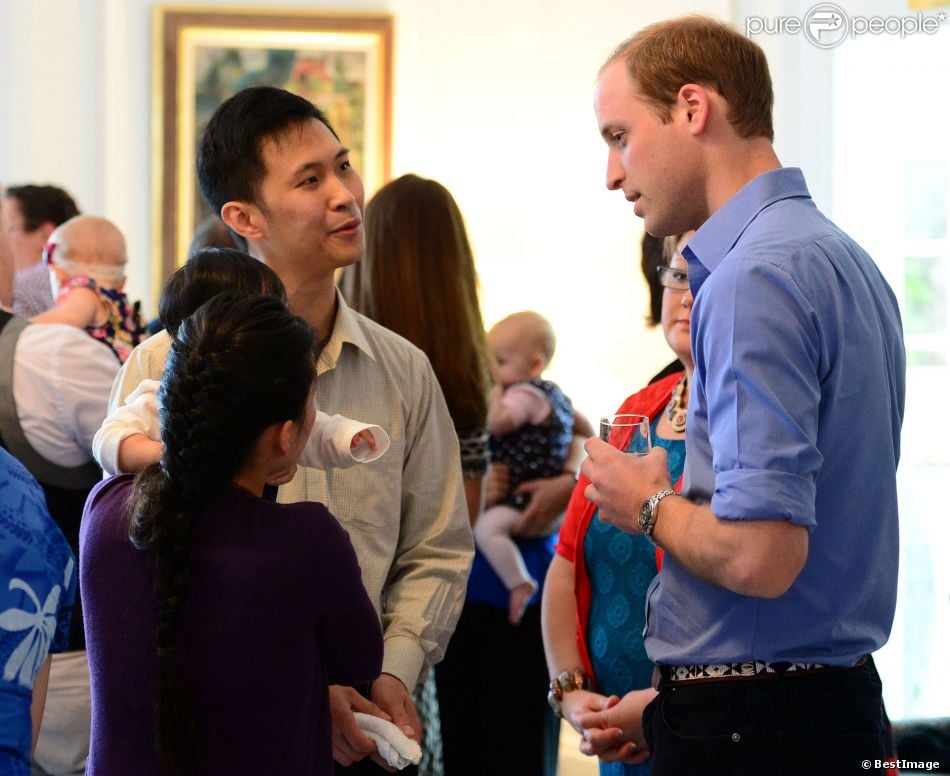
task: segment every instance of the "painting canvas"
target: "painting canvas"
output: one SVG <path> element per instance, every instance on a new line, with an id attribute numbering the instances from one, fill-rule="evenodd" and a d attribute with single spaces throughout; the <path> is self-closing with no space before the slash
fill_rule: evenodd
<path id="1" fill-rule="evenodd" d="M 343 143 L 351 152 L 351 161 L 363 177 L 368 193 L 379 187 L 388 176 L 392 19 L 384 16 L 348 17 L 292 11 L 242 12 L 161 7 L 156 10 L 156 50 L 162 60 L 156 64 L 155 110 L 161 121 L 155 160 L 155 237 L 153 241 L 153 288 L 185 259 L 194 228 L 212 213 L 199 191 L 195 175 L 195 147 L 215 108 L 236 92 L 249 86 L 270 85 L 288 89 L 310 100 L 324 112 Z"/>

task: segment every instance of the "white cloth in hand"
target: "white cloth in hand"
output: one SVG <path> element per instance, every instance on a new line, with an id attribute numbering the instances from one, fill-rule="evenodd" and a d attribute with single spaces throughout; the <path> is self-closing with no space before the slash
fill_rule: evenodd
<path id="1" fill-rule="evenodd" d="M 421 761 L 422 752 L 419 744 L 405 735 L 396 725 L 384 719 L 360 712 L 354 712 L 354 716 L 359 726 L 367 736 L 376 743 L 379 756 L 389 765 L 398 769 L 404 768 L 410 764 L 417 764 Z"/>

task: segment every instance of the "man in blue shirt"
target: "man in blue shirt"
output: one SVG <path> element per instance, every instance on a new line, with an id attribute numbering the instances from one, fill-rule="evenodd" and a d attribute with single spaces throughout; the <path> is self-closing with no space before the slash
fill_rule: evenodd
<path id="1" fill-rule="evenodd" d="M 772 89 L 764 53 L 728 26 L 697 16 L 653 24 L 622 44 L 601 71 L 594 103 L 600 130 L 609 147 L 607 187 L 622 190 L 651 234 L 667 236 L 698 229 L 684 250 L 694 300 L 691 340 L 696 368 L 689 401 L 686 472 L 682 496 L 672 493 L 661 448 L 642 458 L 624 455 L 596 439 L 587 443 L 588 497 L 600 506 L 601 517 L 628 531 L 644 533 L 665 550 L 665 562 L 648 595 L 647 652 L 658 665 L 654 690 L 638 691 L 584 720 L 586 750 L 607 759 L 638 760 L 651 750 L 654 774 L 818 772 L 822 773 L 881 772 L 884 750 L 880 682 L 868 655 L 888 640 L 896 598 L 898 543 L 896 475 L 904 400 L 904 353 L 897 301 L 869 255 L 814 207 L 799 169 L 783 169 L 772 147 Z"/>

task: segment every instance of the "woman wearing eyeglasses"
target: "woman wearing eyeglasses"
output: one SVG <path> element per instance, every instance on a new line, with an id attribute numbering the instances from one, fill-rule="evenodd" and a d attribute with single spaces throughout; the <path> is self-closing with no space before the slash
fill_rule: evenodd
<path id="1" fill-rule="evenodd" d="M 552 708 L 584 736 L 579 717 L 589 711 L 600 710 L 611 696 L 623 697 L 629 691 L 650 686 L 653 667 L 643 647 L 646 590 L 661 564 L 660 552 L 645 536 L 628 534 L 597 519 L 597 507 L 583 497 L 589 481 L 581 476 L 573 492 L 544 589 L 542 610 L 545 648 L 551 682 L 549 698 Z M 659 322 L 667 342 L 683 366 L 624 400 L 616 414 L 633 413 L 650 416 L 653 444 L 668 450 L 671 479 L 679 490 L 685 456 L 686 413 L 693 367 L 690 349 L 690 317 L 693 300 L 687 280 L 686 263 L 680 252 L 693 232 L 665 239 L 663 250 L 665 263 L 656 268 L 662 291 Z M 629 776 L 649 773 L 645 752 L 635 750 L 632 743 L 617 739 L 617 746 L 601 757 L 600 776 Z"/>

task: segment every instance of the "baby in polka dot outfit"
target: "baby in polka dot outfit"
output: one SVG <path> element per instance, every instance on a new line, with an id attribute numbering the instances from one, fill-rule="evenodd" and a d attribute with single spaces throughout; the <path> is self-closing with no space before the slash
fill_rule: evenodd
<path id="1" fill-rule="evenodd" d="M 510 472 L 510 488 L 507 496 L 487 509 L 475 523 L 474 532 L 477 546 L 509 591 L 509 622 L 517 625 L 538 587 L 538 583 L 527 571 L 521 553 L 511 536 L 511 530 L 520 518 L 529 497 L 515 493 L 517 486 L 525 481 L 556 476 L 563 472 L 572 436 L 574 416 L 572 404 L 555 383 L 540 378 L 554 354 L 555 338 L 551 324 L 539 314 L 525 311 L 511 315 L 496 324 L 488 333 L 488 342 L 493 354 L 495 385 L 490 393 L 489 412 L 490 449 L 493 462 L 508 465 Z"/>

